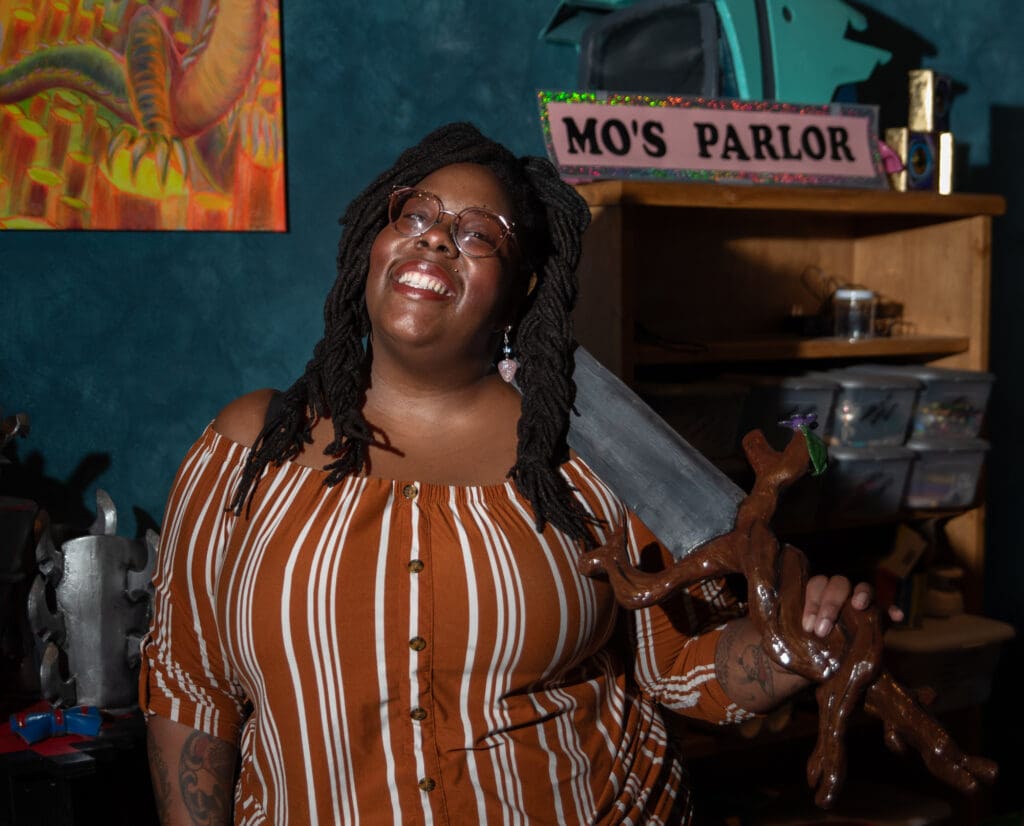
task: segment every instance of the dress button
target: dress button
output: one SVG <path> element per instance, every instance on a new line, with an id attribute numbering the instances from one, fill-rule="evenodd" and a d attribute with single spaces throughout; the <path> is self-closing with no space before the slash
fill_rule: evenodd
<path id="1" fill-rule="evenodd" d="M 410 716 L 413 720 L 417 721 L 421 721 L 425 720 L 428 715 L 426 710 L 420 707 L 414 707 L 410 712 Z"/>
<path id="2" fill-rule="evenodd" d="M 421 637 L 417 636 L 412 638 L 409 642 L 409 647 L 413 650 L 418 652 L 423 650 L 426 646 L 426 641 Z"/>
<path id="3" fill-rule="evenodd" d="M 402 490 L 402 494 L 406 499 L 411 500 L 415 498 L 418 493 L 418 489 L 415 485 L 411 484 L 406 484 Z"/>
<path id="4" fill-rule="evenodd" d="M 410 573 L 417 574 L 422 571 L 425 567 L 423 561 L 418 559 L 413 559 L 408 564 L 408 569 Z"/>
<path id="5" fill-rule="evenodd" d="M 430 792 L 435 788 L 436 784 L 434 780 L 430 778 L 423 778 L 419 781 L 418 785 L 421 790 L 425 792 Z"/>

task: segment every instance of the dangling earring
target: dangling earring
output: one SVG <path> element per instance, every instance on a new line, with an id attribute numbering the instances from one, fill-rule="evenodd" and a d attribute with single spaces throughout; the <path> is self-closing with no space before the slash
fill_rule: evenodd
<path id="1" fill-rule="evenodd" d="M 512 328 L 512 324 L 508 324 L 504 330 L 503 354 L 504 358 L 498 363 L 497 368 L 500 375 L 503 380 L 508 383 L 512 383 L 518 369 L 519 365 L 518 361 L 513 358 L 509 335 Z"/>

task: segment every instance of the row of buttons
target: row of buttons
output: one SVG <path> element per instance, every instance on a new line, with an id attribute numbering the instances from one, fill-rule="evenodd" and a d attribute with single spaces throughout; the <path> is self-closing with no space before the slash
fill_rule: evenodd
<path id="1" fill-rule="evenodd" d="M 424 792 L 430 792 L 434 790 L 436 786 L 435 782 L 432 778 L 426 777 L 419 780 L 418 787 Z M 422 721 L 426 719 L 428 715 L 427 711 L 420 707 L 414 707 L 410 713 L 410 717 L 415 721 Z"/>
<path id="2" fill-rule="evenodd" d="M 431 792 L 437 787 L 433 778 L 425 777 L 418 781 L 418 787 L 424 792 Z M 426 648 L 426 640 L 419 636 L 415 636 L 409 642 L 409 646 L 413 651 L 420 652 Z M 421 707 L 414 707 L 410 712 L 411 719 L 418 722 L 425 720 L 428 715 L 427 711 Z M 418 489 L 415 485 L 407 484 L 402 489 L 402 494 L 405 499 L 412 500 L 418 495 Z M 424 563 L 418 559 L 413 559 L 408 564 L 407 569 L 412 574 L 417 574 L 423 571 Z"/>

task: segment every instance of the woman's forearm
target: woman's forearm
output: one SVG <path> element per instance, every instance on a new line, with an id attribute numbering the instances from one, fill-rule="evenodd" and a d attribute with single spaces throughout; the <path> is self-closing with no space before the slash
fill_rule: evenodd
<path id="1" fill-rule="evenodd" d="M 728 623 L 720 636 L 716 651 L 716 675 L 723 689 L 732 701 L 747 711 L 758 713 L 767 712 L 809 684 L 807 680 L 783 668 L 772 660 L 762 646 L 761 637 L 752 621 L 747 616 Z"/>

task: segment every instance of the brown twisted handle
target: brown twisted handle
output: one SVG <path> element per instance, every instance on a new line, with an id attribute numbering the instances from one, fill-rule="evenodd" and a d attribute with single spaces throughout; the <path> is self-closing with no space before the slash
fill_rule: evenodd
<path id="1" fill-rule="evenodd" d="M 738 573 L 746 577 L 750 596 L 749 613 L 762 636 L 764 649 L 778 664 L 817 684 L 819 723 L 816 744 L 808 762 L 807 777 L 818 805 L 824 808 L 834 805 L 846 774 L 844 739 L 848 718 L 863 698 L 866 710 L 883 721 L 887 746 L 899 753 L 913 747 L 934 775 L 963 792 L 974 792 L 979 781 L 991 784 L 998 770 L 992 760 L 964 754 L 945 730 L 881 665 L 883 651 L 881 617 L 877 607 L 858 612 L 847 604 L 829 635 L 823 639 L 803 630 L 801 620 L 808 574 L 806 556 L 792 545 L 780 544 L 769 526 L 781 493 L 806 473 L 809 461 L 805 439 L 795 436 L 783 452 L 772 450 L 760 431 L 752 431 L 743 440 L 744 451 L 755 472 L 755 485 L 739 506 L 734 530 L 704 544 L 669 568 L 655 573 L 639 571 L 630 561 L 622 527 L 603 546 L 579 558 L 579 569 L 588 576 L 607 575 L 621 606 L 634 609 L 659 603 L 679 588 L 702 579 Z"/>

